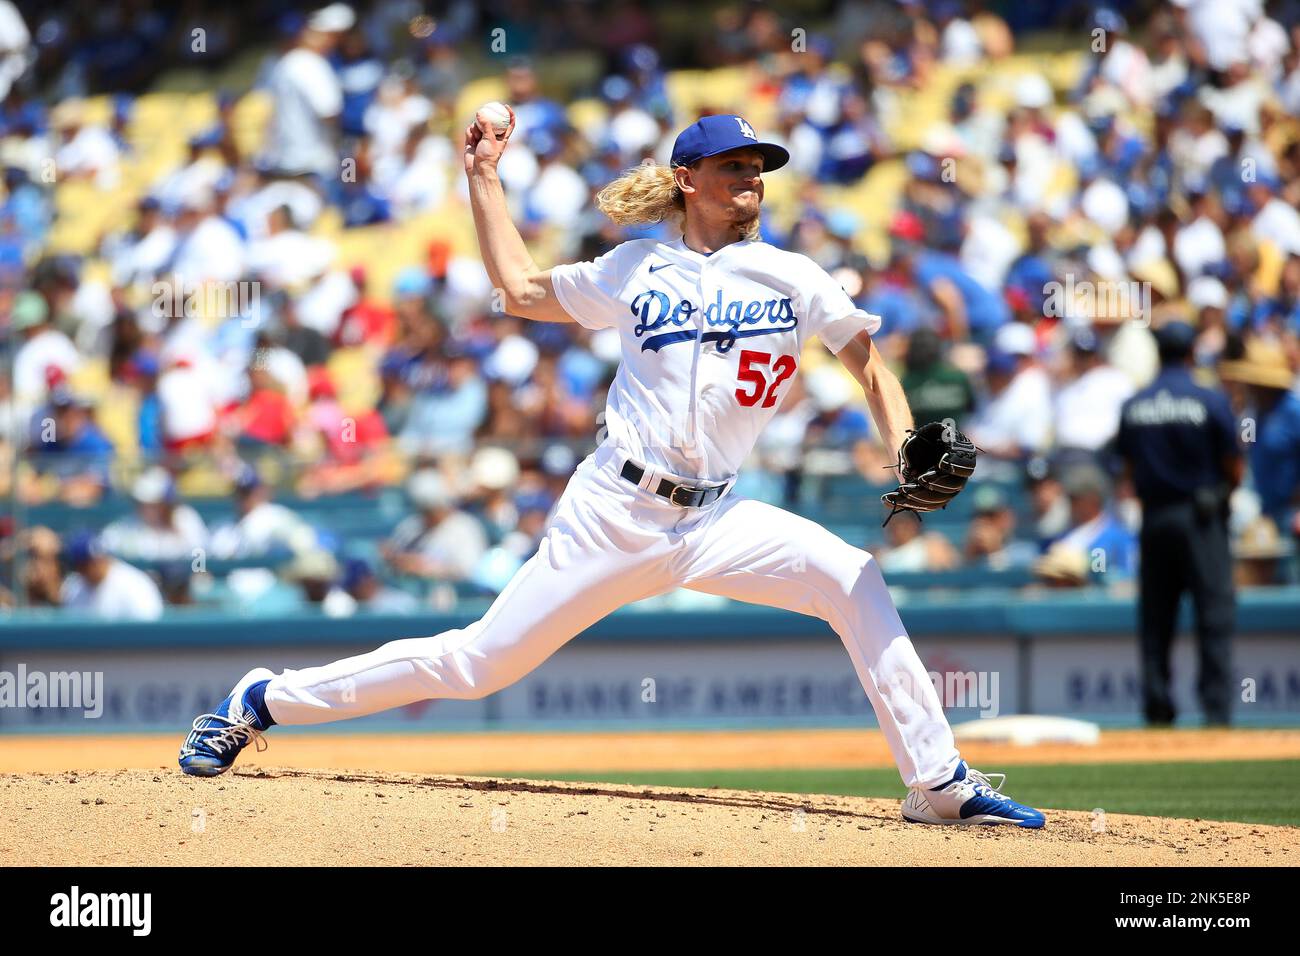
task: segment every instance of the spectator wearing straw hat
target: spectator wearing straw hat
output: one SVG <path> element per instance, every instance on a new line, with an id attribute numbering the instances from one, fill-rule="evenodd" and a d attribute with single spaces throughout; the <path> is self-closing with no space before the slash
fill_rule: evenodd
<path id="1" fill-rule="evenodd" d="M 1188 323 L 1173 320 L 1155 333 L 1163 368 L 1154 381 L 1123 405 L 1117 446 L 1128 467 L 1143 508 L 1139 602 L 1140 639 L 1145 716 L 1149 724 L 1171 724 L 1176 714 L 1170 690 L 1170 655 L 1183 591 L 1191 591 L 1196 612 L 1200 662 L 1198 690 L 1207 723 L 1226 724 L 1230 716 L 1230 655 L 1235 613 L 1227 518 L 1227 495 L 1240 481 L 1243 469 L 1233 413 L 1224 394 L 1195 385 L 1189 372 L 1197 333 Z"/>
<path id="2" fill-rule="evenodd" d="M 519 479 L 520 469 L 516 456 L 508 449 L 495 446 L 485 446 L 478 449 L 471 460 L 468 475 L 471 488 L 467 501 L 484 525 L 493 544 L 498 543 L 518 524 L 519 514 L 514 501 L 514 487 Z"/>
<path id="3" fill-rule="evenodd" d="M 1273 521 L 1261 513 L 1248 523 L 1233 542 L 1234 570 L 1234 581 L 1238 588 L 1268 587 L 1279 583 L 1280 563 L 1292 554 Z"/>
<path id="4" fill-rule="evenodd" d="M 1245 421 L 1254 420 L 1255 434 L 1249 453 L 1252 481 L 1260 497 L 1263 512 L 1281 528 L 1290 528 L 1292 535 L 1300 535 L 1300 513 L 1296 507 L 1300 486 L 1300 396 L 1294 390 L 1296 377 L 1281 348 L 1259 338 L 1248 340 L 1242 357 L 1220 362 L 1219 375 L 1226 382 L 1239 383 L 1247 388 L 1248 410 Z"/>
<path id="5" fill-rule="evenodd" d="M 342 570 L 332 553 L 321 548 L 311 548 L 297 554 L 284 568 L 282 572 L 285 581 L 299 588 L 300 610 L 316 610 L 328 617 L 349 617 L 357 610 L 357 602 L 341 585 Z"/>
<path id="6" fill-rule="evenodd" d="M 1087 555 L 1064 544 L 1057 544 L 1048 549 L 1031 567 L 1036 580 L 1050 588 L 1080 588 L 1086 586 L 1089 580 L 1089 565 Z"/>

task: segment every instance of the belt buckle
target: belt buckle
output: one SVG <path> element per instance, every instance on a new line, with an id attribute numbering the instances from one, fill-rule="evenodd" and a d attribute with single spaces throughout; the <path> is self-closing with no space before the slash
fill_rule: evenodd
<path id="1" fill-rule="evenodd" d="M 694 506 L 697 500 L 698 490 L 682 484 L 677 484 L 673 489 L 670 496 L 670 501 L 675 504 L 681 507 L 690 507 Z M 684 499 L 679 498 L 679 492 L 685 495 Z"/>

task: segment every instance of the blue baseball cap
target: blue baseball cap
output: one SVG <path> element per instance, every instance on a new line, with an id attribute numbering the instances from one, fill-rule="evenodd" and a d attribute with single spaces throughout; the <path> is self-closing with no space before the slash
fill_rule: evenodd
<path id="1" fill-rule="evenodd" d="M 739 115 L 725 114 L 704 117 L 682 131 L 676 139 L 671 158 L 671 166 L 691 166 L 701 159 L 739 148 L 755 148 L 764 156 L 764 172 L 771 172 L 787 164 L 790 158 L 787 149 L 776 144 L 760 142 L 752 126 Z"/>
<path id="2" fill-rule="evenodd" d="M 914 151 L 906 156 L 905 165 L 907 170 L 914 178 L 924 180 L 938 180 L 940 172 L 940 165 L 935 158 L 922 151 Z"/>
<path id="3" fill-rule="evenodd" d="M 222 129 L 218 126 L 213 126 L 189 139 L 188 144 L 189 148 L 194 149 L 204 149 L 214 147 L 220 144 L 222 136 Z"/>
<path id="4" fill-rule="evenodd" d="M 80 529 L 75 531 L 64 540 L 61 557 L 66 564 L 73 568 L 81 567 L 93 559 L 101 556 L 105 553 L 100 539 L 94 531 Z"/>
<path id="5" fill-rule="evenodd" d="M 533 511 L 549 512 L 553 502 L 552 498 L 544 491 L 538 490 L 519 494 L 515 496 L 514 503 L 517 511 L 521 513 Z"/>
<path id="6" fill-rule="evenodd" d="M 617 75 L 611 75 L 605 79 L 601 86 L 601 97 L 610 102 L 623 102 L 631 99 L 634 89 L 632 83 L 624 77 Z"/>
<path id="7" fill-rule="evenodd" d="M 402 269 L 395 278 L 393 290 L 396 297 L 425 297 L 431 294 L 433 290 L 433 279 L 423 267 L 411 265 Z"/>
<path id="8" fill-rule="evenodd" d="M 158 375 L 160 366 L 157 356 L 144 350 L 138 350 L 130 360 L 130 364 L 136 374 L 144 376 Z"/>
<path id="9" fill-rule="evenodd" d="M 246 494 L 261 486 L 260 475 L 255 467 L 247 463 L 241 463 L 235 477 L 234 482 L 236 493 L 242 495 Z"/>
<path id="10" fill-rule="evenodd" d="M 1093 26 L 1108 33 L 1126 33 L 1128 29 L 1127 21 L 1118 11 L 1105 7 L 1100 7 L 1093 13 Z"/>
<path id="11" fill-rule="evenodd" d="M 994 348 L 989 350 L 987 356 L 986 371 L 991 374 L 1007 375 L 1014 372 L 1018 358 L 1010 353 Z"/>
<path id="12" fill-rule="evenodd" d="M 363 581 L 375 576 L 374 568 L 366 559 L 353 557 L 347 560 L 344 564 L 342 584 L 345 590 L 351 590 Z"/>
<path id="13" fill-rule="evenodd" d="M 1070 338 L 1070 345 L 1075 351 L 1086 353 L 1096 353 L 1099 348 L 1099 341 L 1095 332 L 1089 326 L 1079 326 L 1072 331 Z"/>

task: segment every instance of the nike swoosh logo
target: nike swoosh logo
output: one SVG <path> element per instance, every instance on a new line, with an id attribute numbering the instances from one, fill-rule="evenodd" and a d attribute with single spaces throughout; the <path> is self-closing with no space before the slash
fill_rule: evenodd
<path id="1" fill-rule="evenodd" d="M 656 266 L 653 265 L 649 267 L 649 272 L 653 273 L 661 269 L 674 265 L 674 263 L 662 263 Z"/>

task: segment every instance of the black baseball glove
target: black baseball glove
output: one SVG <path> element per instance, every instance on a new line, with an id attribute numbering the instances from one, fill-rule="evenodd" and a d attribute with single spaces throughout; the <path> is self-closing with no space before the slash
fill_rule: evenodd
<path id="1" fill-rule="evenodd" d="M 954 428 L 939 422 L 931 422 L 916 430 L 910 430 L 899 451 L 897 468 L 900 476 L 898 487 L 882 496 L 882 502 L 892 508 L 885 524 L 899 511 L 928 512 L 944 508 L 965 486 L 975 469 L 977 461 L 977 449 L 971 441 Z"/>

